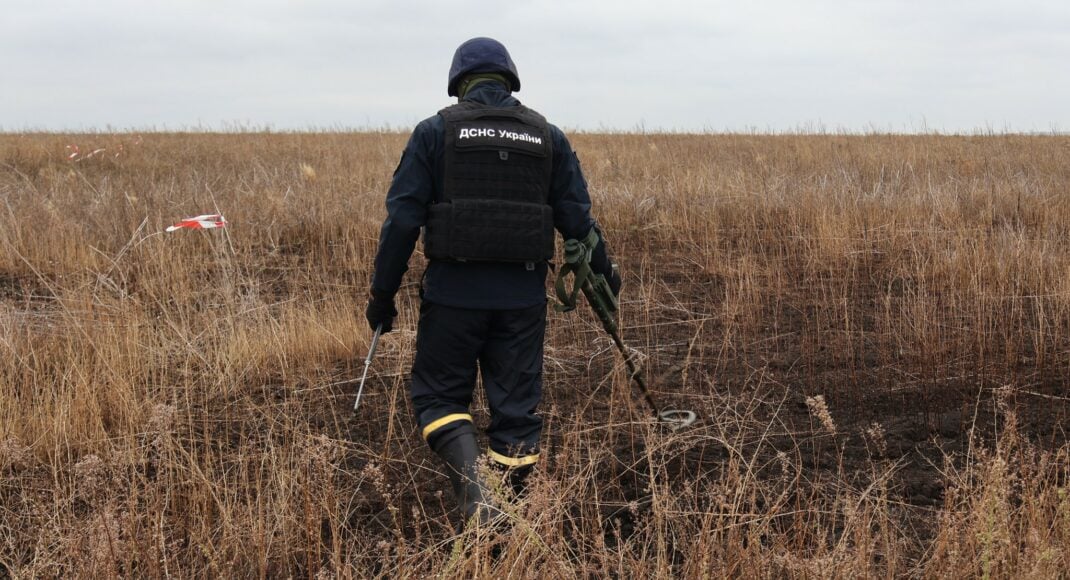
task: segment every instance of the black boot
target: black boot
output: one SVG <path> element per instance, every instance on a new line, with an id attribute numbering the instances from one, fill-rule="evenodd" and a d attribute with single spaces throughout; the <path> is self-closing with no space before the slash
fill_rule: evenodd
<path id="1" fill-rule="evenodd" d="M 477 463 L 480 454 L 474 427 L 467 423 L 444 435 L 435 444 L 434 451 L 445 461 L 454 492 L 463 518 L 461 529 L 474 518 L 480 526 L 488 524 L 501 514 L 485 481 L 479 472 Z"/>
<path id="2" fill-rule="evenodd" d="M 532 465 L 523 465 L 525 466 L 514 467 L 510 468 L 507 473 L 507 480 L 513 492 L 514 497 L 519 499 L 524 497 L 526 489 L 526 482 L 528 477 L 535 467 Z"/>

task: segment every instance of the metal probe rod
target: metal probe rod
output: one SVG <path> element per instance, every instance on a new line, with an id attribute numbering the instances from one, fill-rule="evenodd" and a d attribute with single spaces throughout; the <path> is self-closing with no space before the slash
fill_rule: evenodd
<path id="1" fill-rule="evenodd" d="M 368 373 L 371 363 L 373 359 L 382 330 L 382 324 L 379 324 L 374 332 L 367 356 L 365 360 L 365 364 L 363 372 L 353 408 L 354 414 L 357 411 L 359 404 L 362 392 Z"/>

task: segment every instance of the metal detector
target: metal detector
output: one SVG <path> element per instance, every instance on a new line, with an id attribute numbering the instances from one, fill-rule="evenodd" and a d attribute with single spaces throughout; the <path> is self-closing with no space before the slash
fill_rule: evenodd
<path id="1" fill-rule="evenodd" d="M 696 421 L 697 417 L 696 413 L 690 410 L 670 409 L 659 410 L 648 389 L 642 373 L 638 368 L 620 337 L 615 324 L 609 326 L 600 316 L 603 326 L 611 337 L 623 357 L 631 378 L 639 387 L 644 399 L 659 421 L 671 429 L 676 430 L 690 426 Z"/>
<path id="2" fill-rule="evenodd" d="M 566 240 L 565 245 L 565 263 L 561 268 L 555 282 L 555 290 L 560 304 L 554 307 L 558 312 L 568 312 L 576 308 L 578 294 L 582 292 L 605 330 L 609 334 L 624 360 L 630 374 L 630 379 L 638 385 L 645 401 L 659 422 L 674 430 L 688 427 L 696 421 L 697 415 L 691 410 L 667 409 L 661 410 L 653 400 L 641 371 L 630 355 L 619 334 L 616 319 L 619 304 L 604 275 L 594 273 L 590 266 L 591 256 L 599 240 L 598 233 L 593 228 L 584 240 Z M 571 273 L 576 278 L 571 293 L 566 290 L 566 276 Z"/>

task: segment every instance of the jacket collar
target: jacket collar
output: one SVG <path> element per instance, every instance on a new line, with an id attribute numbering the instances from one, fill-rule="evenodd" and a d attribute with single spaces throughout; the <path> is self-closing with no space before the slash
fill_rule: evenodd
<path id="1" fill-rule="evenodd" d="M 462 100 L 462 102 L 473 101 L 484 105 L 500 107 L 512 106 L 516 106 L 520 104 L 519 100 L 512 96 L 505 86 L 498 82 L 494 81 L 486 81 L 478 84 L 469 91 Z"/>

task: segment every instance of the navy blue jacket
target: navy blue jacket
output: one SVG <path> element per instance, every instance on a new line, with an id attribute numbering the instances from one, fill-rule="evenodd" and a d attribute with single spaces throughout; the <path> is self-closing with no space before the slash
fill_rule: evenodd
<path id="1" fill-rule="evenodd" d="M 440 199 L 443 185 L 444 147 L 444 119 L 436 114 L 418 124 L 411 136 L 394 173 L 386 201 L 388 215 L 382 227 L 372 286 L 374 293 L 392 295 L 397 292 L 433 200 Z M 432 260 L 427 267 L 423 282 L 424 298 L 431 302 L 453 307 L 479 309 L 515 309 L 531 307 L 546 302 L 545 281 L 548 267 L 543 263 L 530 270 L 520 263 L 461 262 Z M 553 160 L 549 203 L 553 208 L 554 226 L 565 239 L 583 239 L 596 224 L 590 213 L 591 201 L 579 162 L 566 137 L 556 126 L 549 125 L 553 142 Z M 486 80 L 472 88 L 463 100 L 494 106 L 515 106 L 520 104 L 502 84 Z"/>

